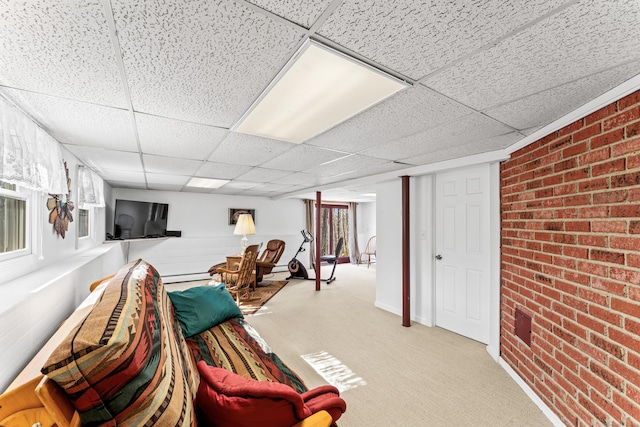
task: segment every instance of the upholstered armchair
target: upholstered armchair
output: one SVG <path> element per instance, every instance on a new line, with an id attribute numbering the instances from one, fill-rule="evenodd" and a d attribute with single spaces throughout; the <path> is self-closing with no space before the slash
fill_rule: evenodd
<path id="1" fill-rule="evenodd" d="M 259 282 L 262 280 L 264 274 L 269 274 L 276 265 L 285 249 L 285 241 L 275 239 L 268 242 L 266 247 L 256 262 L 256 281 Z"/>

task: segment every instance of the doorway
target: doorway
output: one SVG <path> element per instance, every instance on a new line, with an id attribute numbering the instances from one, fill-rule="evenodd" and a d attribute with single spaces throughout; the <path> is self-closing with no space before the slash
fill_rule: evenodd
<path id="1" fill-rule="evenodd" d="M 438 173 L 435 179 L 435 318 L 436 325 L 488 345 L 490 337 L 490 227 L 490 175 L 488 166 L 479 166 L 471 168 Z"/>
<path id="2" fill-rule="evenodd" d="M 321 256 L 335 253 L 334 252 L 338 241 L 341 237 L 345 240 L 340 254 L 338 254 L 338 263 L 346 263 L 350 262 L 349 255 L 349 217 L 348 206 L 335 204 L 322 204 L 320 213 L 321 221 L 320 225 L 321 233 Z"/>

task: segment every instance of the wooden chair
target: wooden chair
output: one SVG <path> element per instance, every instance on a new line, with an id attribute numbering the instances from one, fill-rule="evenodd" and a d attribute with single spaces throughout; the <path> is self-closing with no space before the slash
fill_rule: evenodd
<path id="1" fill-rule="evenodd" d="M 217 269 L 221 276 L 221 281 L 226 284 L 228 290 L 235 299 L 238 304 L 242 295 L 248 299 L 250 294 L 251 285 L 254 283 L 255 275 L 256 262 L 258 250 L 258 245 L 252 245 L 247 247 L 236 270 L 221 268 Z"/>
<path id="2" fill-rule="evenodd" d="M 364 251 L 360 254 L 360 258 L 358 261 L 358 266 L 362 261 L 362 259 L 363 255 L 367 255 L 367 265 L 368 269 L 371 263 L 371 256 L 376 256 L 376 237 L 374 234 L 368 241 Z"/>
<path id="3" fill-rule="evenodd" d="M 269 241 L 265 249 L 256 262 L 256 281 L 259 282 L 262 280 L 264 274 L 269 274 L 276 265 L 285 249 L 285 241 L 275 239 Z"/>

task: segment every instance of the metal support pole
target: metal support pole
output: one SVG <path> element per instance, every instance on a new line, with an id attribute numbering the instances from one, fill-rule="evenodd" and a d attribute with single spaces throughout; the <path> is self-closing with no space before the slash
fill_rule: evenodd
<path id="1" fill-rule="evenodd" d="M 410 202 L 409 193 L 410 181 L 409 176 L 402 176 L 402 264 L 402 326 L 411 327 L 410 314 Z"/>
<path id="2" fill-rule="evenodd" d="M 315 228 L 315 265 L 316 287 L 316 291 L 320 291 L 321 287 L 321 270 L 320 266 L 321 248 L 321 235 L 320 237 L 321 229 L 321 192 L 317 190 L 316 195 L 316 212 L 315 219 L 316 217 Z"/>

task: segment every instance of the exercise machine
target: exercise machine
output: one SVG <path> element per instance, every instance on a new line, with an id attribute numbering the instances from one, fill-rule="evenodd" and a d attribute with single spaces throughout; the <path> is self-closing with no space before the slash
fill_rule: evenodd
<path id="1" fill-rule="evenodd" d="M 297 258 L 298 255 L 306 250 L 304 247 L 305 244 L 313 242 L 314 238 L 308 230 L 300 230 L 303 237 L 303 241 L 300 246 L 293 258 L 289 261 L 288 265 L 288 269 L 290 272 L 290 276 L 285 279 L 288 280 L 294 278 L 301 278 L 307 280 L 315 280 L 314 278 L 310 278 L 307 271 L 305 267 Z"/>

